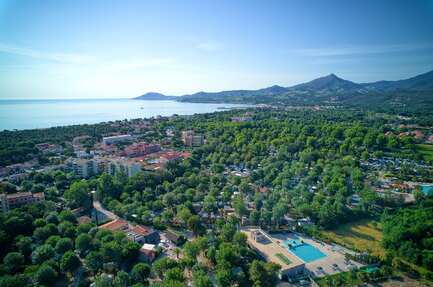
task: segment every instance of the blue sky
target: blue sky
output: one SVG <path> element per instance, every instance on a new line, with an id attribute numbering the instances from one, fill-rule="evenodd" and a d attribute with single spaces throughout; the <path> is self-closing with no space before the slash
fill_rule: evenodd
<path id="1" fill-rule="evenodd" d="M 217 91 L 231 89 L 256 89 L 276 84 L 288 86 L 331 73 L 357 82 L 400 79 L 433 70 L 433 1 L 365 1 L 195 1 L 52 1 L 48 0 L 22 1 L 0 0 L 0 98 L 131 98 L 150 91 L 179 95 L 201 91 Z"/>

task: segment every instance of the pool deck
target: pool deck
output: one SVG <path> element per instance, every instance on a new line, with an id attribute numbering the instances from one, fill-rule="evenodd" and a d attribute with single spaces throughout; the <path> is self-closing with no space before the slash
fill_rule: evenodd
<path id="1" fill-rule="evenodd" d="M 297 233 L 281 233 L 277 234 L 272 234 L 272 236 L 276 242 L 283 242 L 290 237 L 291 239 L 298 238 L 320 250 L 320 251 L 327 256 L 308 263 L 305 263 L 305 267 L 313 277 L 322 277 L 328 275 L 336 274 L 342 272 L 348 271 L 352 268 L 359 268 L 363 266 L 363 265 L 357 262 L 351 260 L 347 262 L 345 258 L 345 253 L 355 254 L 354 252 L 335 244 L 331 245 L 313 239 L 301 234 Z M 334 266 L 335 263 L 337 267 Z"/>
<path id="2" fill-rule="evenodd" d="M 242 228 L 242 232 L 247 235 L 247 240 L 249 245 L 258 252 L 260 253 L 263 258 L 270 262 L 272 262 L 280 265 L 282 274 L 296 273 L 304 270 L 305 263 L 297 257 L 291 253 L 284 247 L 279 244 L 273 237 L 268 234 L 257 228 Z M 257 242 L 253 237 L 253 232 L 257 232 L 255 231 L 260 231 L 269 240 L 265 243 Z M 289 264 L 280 259 L 276 254 L 281 254 L 285 256 L 290 262 Z"/>

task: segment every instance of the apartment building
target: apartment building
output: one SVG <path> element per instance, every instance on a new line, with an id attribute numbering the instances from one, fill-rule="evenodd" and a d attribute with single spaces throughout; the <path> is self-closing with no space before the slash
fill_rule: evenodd
<path id="1" fill-rule="evenodd" d="M 158 144 L 151 144 L 143 142 L 138 142 L 125 147 L 124 152 L 125 155 L 129 157 L 136 157 L 141 156 L 160 151 L 162 147 Z"/>
<path id="2" fill-rule="evenodd" d="M 196 146 L 200 146 L 204 144 L 204 135 L 195 133 L 193 130 L 188 130 L 186 131 L 182 131 L 182 140 L 185 146 L 196 147 Z"/>
<path id="3" fill-rule="evenodd" d="M 141 171 L 141 164 L 133 160 L 125 158 L 114 158 L 96 157 L 91 159 L 76 159 L 70 162 L 70 166 L 77 175 L 82 178 L 88 178 L 92 176 L 106 172 L 113 175 L 117 172 L 123 172 L 129 177 L 134 175 Z"/>
<path id="4" fill-rule="evenodd" d="M 13 208 L 19 207 L 20 206 L 37 202 L 44 201 L 45 197 L 43 192 L 39 193 L 35 193 L 33 194 L 30 192 L 16 192 L 18 193 L 8 194 L 0 194 L 0 204 L 3 212 L 6 212 Z"/>

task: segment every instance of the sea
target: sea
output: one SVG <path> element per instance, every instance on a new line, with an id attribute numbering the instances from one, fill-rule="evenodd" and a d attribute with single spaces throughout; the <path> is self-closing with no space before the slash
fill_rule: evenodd
<path id="1" fill-rule="evenodd" d="M 140 118 L 147 118 L 159 116 L 170 116 L 174 114 L 183 115 L 192 115 L 198 113 L 208 113 L 226 109 L 241 108 L 247 107 L 246 105 L 232 104 L 189 103 L 173 101 L 154 101 L 126 99 L 75 99 L 71 100 L 0 100 L 0 131 L 5 130 L 19 130 L 81 124 L 88 124 L 118 120 Z"/>

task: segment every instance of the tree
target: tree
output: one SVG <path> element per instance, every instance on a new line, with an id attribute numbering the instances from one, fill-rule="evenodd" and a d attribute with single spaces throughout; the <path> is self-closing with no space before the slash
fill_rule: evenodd
<path id="1" fill-rule="evenodd" d="M 30 237 L 25 237 L 21 236 L 23 237 L 19 237 L 16 243 L 16 245 L 20 252 L 26 257 L 27 257 L 31 254 L 32 250 L 32 245 L 31 247 L 32 241 Z"/>
<path id="2" fill-rule="evenodd" d="M 87 209 L 91 208 L 91 198 L 89 192 L 89 187 L 86 181 L 82 180 L 81 181 L 77 181 L 71 184 L 70 188 L 64 193 L 64 197 L 69 203 L 72 207 L 83 207 Z"/>
<path id="3" fill-rule="evenodd" d="M 219 287 L 223 287 L 230 286 L 231 276 L 231 275 L 230 271 L 222 268 L 218 268 L 215 275 L 217 283 Z"/>
<path id="4" fill-rule="evenodd" d="M 87 253 L 91 248 L 92 244 L 92 239 L 89 234 L 84 233 L 79 235 L 78 235 L 75 241 L 75 246 L 78 251 L 83 255 Z"/>
<path id="5" fill-rule="evenodd" d="M 116 287 L 126 287 L 130 286 L 130 279 L 129 274 L 123 271 L 119 271 L 116 276 L 113 282 L 113 286 Z"/>
<path id="6" fill-rule="evenodd" d="M 211 221 L 212 213 L 216 212 L 217 210 L 216 198 L 211 195 L 207 195 L 204 199 L 203 205 L 203 209 L 208 215 L 209 221 Z"/>
<path id="7" fill-rule="evenodd" d="M 96 287 L 112 287 L 112 281 L 113 281 L 111 277 L 110 278 L 107 274 L 103 274 L 99 276 L 96 276 L 95 278 L 95 282 L 94 280 L 95 286 Z"/>
<path id="8" fill-rule="evenodd" d="M 103 265 L 103 254 L 102 256 L 101 252 L 95 251 L 91 251 L 85 258 L 85 263 L 87 267 L 95 273 L 101 269 Z"/>
<path id="9" fill-rule="evenodd" d="M 233 200 L 233 206 L 238 217 L 238 218 L 242 218 L 244 216 L 248 214 L 248 210 L 245 203 L 244 199 L 242 195 L 237 195 Z"/>
<path id="10" fill-rule="evenodd" d="M 266 263 L 258 260 L 254 260 L 251 265 L 249 270 L 250 278 L 252 282 L 254 287 L 270 287 L 275 286 L 278 282 L 278 272 L 281 267 L 271 262 Z"/>
<path id="11" fill-rule="evenodd" d="M 179 205 L 177 209 L 177 216 L 181 221 L 184 224 L 182 225 L 186 225 L 188 221 L 192 215 L 191 211 L 185 206 L 183 205 Z"/>
<path id="12" fill-rule="evenodd" d="M 35 275 L 35 278 L 38 283 L 42 285 L 49 286 L 53 286 L 53 285 L 57 278 L 57 273 L 51 266 L 47 264 L 43 264 L 38 270 Z"/>
<path id="13" fill-rule="evenodd" d="M 50 245 L 46 244 L 44 244 L 35 249 L 32 254 L 32 261 L 36 264 L 41 264 L 46 261 L 53 258 L 55 254 L 54 248 Z"/>
<path id="14" fill-rule="evenodd" d="M 10 252 L 4 257 L 3 261 L 7 269 L 12 273 L 18 272 L 17 271 L 21 268 L 24 263 L 24 257 L 21 253 L 15 252 Z"/>
<path id="15" fill-rule="evenodd" d="M 193 236 L 196 236 L 202 234 L 204 230 L 204 228 L 201 222 L 200 217 L 196 215 L 193 215 L 188 219 L 187 224 L 188 228 L 193 234 Z"/>
<path id="16" fill-rule="evenodd" d="M 274 206 L 273 211 L 273 217 L 275 221 L 276 225 L 277 229 L 278 228 L 281 221 L 284 217 L 284 216 L 287 212 L 287 205 L 282 202 L 279 202 Z"/>
<path id="17" fill-rule="evenodd" d="M 149 265 L 145 263 L 137 263 L 139 264 L 135 264 L 131 272 L 131 276 L 134 282 L 137 283 L 141 283 L 145 284 L 147 281 L 147 279 L 150 274 L 150 270 L 151 270 Z"/>
<path id="18" fill-rule="evenodd" d="M 170 280 L 175 281 L 184 282 L 185 280 L 183 273 L 183 272 L 180 268 L 176 267 L 174 268 L 168 269 L 164 274 L 164 280 Z"/>
<path id="19" fill-rule="evenodd" d="M 212 282 L 209 277 L 205 272 L 201 270 L 196 270 L 198 271 L 193 272 L 193 287 L 211 287 L 213 286 Z"/>
<path id="20" fill-rule="evenodd" d="M 171 268 L 173 268 L 178 264 L 173 260 L 169 258 L 165 257 L 155 261 L 152 266 L 152 270 L 157 276 L 161 278 L 166 271 Z"/>
<path id="21" fill-rule="evenodd" d="M 81 263 L 79 259 L 75 254 L 75 253 L 71 251 L 67 251 L 62 257 L 60 261 L 60 268 L 65 272 L 71 272 L 78 268 L 80 264 Z"/>
<path id="22" fill-rule="evenodd" d="M 58 240 L 55 246 L 55 250 L 57 254 L 64 254 L 66 251 L 73 250 L 73 243 L 71 239 L 69 238 L 62 238 Z"/>
<path id="23" fill-rule="evenodd" d="M 13 287 L 24 286 L 28 286 L 29 282 L 29 278 L 26 275 L 20 274 L 12 276 L 13 275 L 6 275 L 8 274 L 0 276 L 0 287 Z"/>

